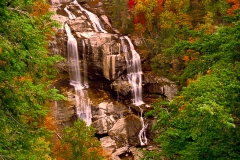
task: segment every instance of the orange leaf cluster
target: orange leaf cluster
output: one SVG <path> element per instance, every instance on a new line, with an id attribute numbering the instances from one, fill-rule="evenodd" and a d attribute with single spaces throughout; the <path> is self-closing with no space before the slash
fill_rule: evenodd
<path id="1" fill-rule="evenodd" d="M 146 19 L 144 14 L 142 13 L 138 14 L 138 15 L 134 17 L 134 24 L 140 23 L 144 25 L 146 23 Z"/>
<path id="2" fill-rule="evenodd" d="M 182 106 L 178 108 L 178 111 L 181 111 L 185 109 L 186 104 L 182 105 Z"/>
<path id="3" fill-rule="evenodd" d="M 193 42 L 195 42 L 194 38 L 192 37 L 188 37 L 188 41 L 192 43 Z"/>
<path id="4" fill-rule="evenodd" d="M 189 60 L 189 56 L 185 55 L 183 58 L 183 60 L 187 63 Z"/>
<path id="5" fill-rule="evenodd" d="M 17 77 L 14 77 L 14 81 L 23 82 L 28 81 L 32 82 L 32 78 L 29 76 L 21 76 Z"/>
<path id="6" fill-rule="evenodd" d="M 58 128 L 57 127 L 55 123 L 53 122 L 55 122 L 52 117 L 50 113 L 48 113 L 48 114 L 44 119 L 43 126 L 49 130 L 54 131 Z"/>
<path id="7" fill-rule="evenodd" d="M 0 65 L 5 65 L 6 63 L 6 61 L 4 61 L 0 60 Z"/>
<path id="8" fill-rule="evenodd" d="M 62 142 L 58 141 L 54 144 L 54 146 L 52 150 L 53 157 L 56 157 L 57 159 L 58 160 L 65 160 L 72 159 L 72 157 L 70 153 L 73 153 L 71 152 L 71 148 L 68 144 L 64 144 L 64 145 L 60 143 Z"/>
<path id="9" fill-rule="evenodd" d="M 39 0 L 39 1 L 34 2 L 33 8 L 33 12 L 31 13 L 33 16 L 40 17 L 43 15 L 44 15 L 49 11 L 50 5 Z"/>
<path id="10" fill-rule="evenodd" d="M 239 9 L 240 7 L 240 1 L 238 0 L 227 0 L 230 5 L 231 3 L 231 9 L 230 7 L 227 11 L 228 15 L 234 16 L 233 15 L 235 14 L 233 14 L 235 10 Z"/>

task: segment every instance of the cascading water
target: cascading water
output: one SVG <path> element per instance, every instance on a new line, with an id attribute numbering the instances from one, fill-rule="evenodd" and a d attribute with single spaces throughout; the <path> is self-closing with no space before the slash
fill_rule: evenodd
<path id="1" fill-rule="evenodd" d="M 145 125 L 143 119 L 142 115 L 143 111 L 141 107 L 140 106 L 144 103 L 142 99 L 142 73 L 140 56 L 139 55 L 134 48 L 134 47 L 130 39 L 126 36 L 125 36 L 120 37 L 120 38 L 122 45 L 122 49 L 125 55 L 126 63 L 127 61 L 127 75 L 129 84 L 131 84 L 132 90 L 133 100 L 132 98 L 133 103 L 135 106 L 139 106 L 140 112 L 140 119 L 142 124 L 142 128 L 138 136 L 142 146 L 147 144 L 147 140 L 145 131 L 148 125 Z M 88 18 L 91 22 L 93 27 L 96 32 L 100 32 L 107 33 L 107 31 L 103 29 L 102 25 L 98 16 L 81 7 L 81 5 L 75 0 L 70 4 L 73 5 L 78 6 L 81 11 L 85 13 Z M 89 120 L 88 124 L 91 124 L 91 115 L 88 109 L 88 112 L 81 110 L 85 107 L 78 107 L 78 112 L 77 112 L 80 118 L 85 119 L 86 119 L 85 122 Z M 115 55 L 109 55 L 107 58 L 107 63 L 111 63 L 112 65 L 112 75 L 116 74 L 115 73 Z M 80 80 L 79 82 L 80 83 L 75 86 L 80 86 L 75 88 L 75 90 L 80 91 L 80 94 L 76 94 L 82 96 L 83 91 L 82 93 L 83 86 Z M 84 100 L 82 101 L 78 101 L 77 104 L 78 105 L 90 106 L 90 100 L 88 99 L 89 101 Z M 65 10 L 68 14 L 70 19 L 75 19 L 75 17 L 66 7 Z M 83 68 L 86 69 L 86 65 L 85 52 L 83 48 L 83 50 Z M 69 34 L 69 38 L 70 40 L 73 36 Z M 81 98 L 77 98 L 78 100 L 82 100 Z M 84 73 L 84 80 L 86 75 Z M 85 46 L 85 43 L 81 45 Z M 128 51 L 128 46 L 130 47 Z M 72 83 L 72 85 L 74 84 L 76 83 Z"/>
<path id="2" fill-rule="evenodd" d="M 75 0 L 71 3 L 77 5 L 83 13 L 84 11 L 90 21 L 92 22 L 92 25 L 94 29 L 96 32 L 101 32 L 106 33 L 108 32 L 104 30 L 100 21 L 100 20 L 97 15 L 96 15 L 81 7 L 81 5 Z"/>
<path id="3" fill-rule="evenodd" d="M 81 76 L 78 53 L 77 42 L 73 35 L 72 35 L 71 31 L 69 27 L 66 22 L 65 27 L 65 29 L 67 34 L 68 40 L 67 45 L 68 59 L 69 65 L 70 85 L 74 86 L 75 91 L 76 107 L 76 113 L 78 117 L 85 121 L 88 126 L 90 125 L 92 121 L 91 120 L 92 116 L 91 111 L 91 102 L 87 95 L 87 92 L 84 92 L 84 88 L 83 84 L 86 84 L 85 80 L 87 79 L 85 76 L 82 84 Z M 83 51 L 83 57 L 85 57 L 85 53 Z"/>
<path id="4" fill-rule="evenodd" d="M 123 49 L 124 55 L 125 53 L 125 57 L 127 64 L 127 73 L 128 81 L 131 85 L 132 86 L 132 90 L 133 100 L 132 100 L 134 105 L 139 106 L 140 112 L 140 118 L 142 126 L 142 128 L 139 133 L 139 138 L 141 145 L 145 145 L 147 144 L 147 140 L 145 131 L 148 125 L 146 124 L 145 126 L 144 121 L 142 115 L 143 111 L 140 105 L 144 104 L 143 100 L 142 99 L 142 73 L 140 56 L 139 55 L 134 48 L 134 47 L 131 41 L 128 36 L 122 36 L 124 37 L 120 37 Z M 132 54 L 129 54 L 128 48 L 128 44 L 129 45 L 130 53 Z M 126 42 L 127 40 L 127 44 Z"/>
<path id="5" fill-rule="evenodd" d="M 143 112 L 142 108 L 140 107 L 139 106 L 140 112 L 140 121 L 141 119 L 142 128 L 139 133 L 138 135 L 141 145 L 146 145 L 147 143 L 146 133 L 145 130 L 147 129 L 148 125 L 149 124 L 145 124 L 142 116 Z"/>
<path id="6" fill-rule="evenodd" d="M 80 90 L 84 87 L 83 86 L 81 83 L 80 69 L 79 60 L 77 44 L 77 42 L 73 35 L 72 34 L 70 28 L 66 22 L 65 27 L 65 28 L 67 35 L 68 39 L 67 44 L 68 60 L 69 64 L 69 71 L 70 81 L 70 85 L 73 85 L 76 90 Z"/>
<path id="7" fill-rule="evenodd" d="M 142 100 L 142 73 L 140 56 L 139 55 L 134 48 L 133 44 L 132 43 L 129 38 L 130 37 L 124 36 L 122 37 L 120 37 L 122 43 L 123 49 L 124 54 L 125 52 L 125 57 L 127 64 L 127 72 L 128 82 L 131 84 L 132 88 L 132 92 L 133 98 L 132 100 L 134 105 L 139 106 L 145 103 Z M 131 54 L 128 53 L 127 44 L 128 42 L 129 45 Z M 123 40 L 127 40 L 127 42 L 125 41 Z"/>

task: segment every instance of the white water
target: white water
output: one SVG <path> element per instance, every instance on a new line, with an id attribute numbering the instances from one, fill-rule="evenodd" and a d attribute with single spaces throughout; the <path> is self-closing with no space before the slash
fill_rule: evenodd
<path id="1" fill-rule="evenodd" d="M 70 28 L 66 22 L 65 27 L 65 28 L 67 35 L 68 38 L 67 45 L 68 59 L 70 80 L 70 84 L 74 86 L 76 90 L 80 90 L 83 89 L 83 85 L 81 83 L 80 69 L 79 60 L 77 44 L 77 42 L 73 35 L 72 34 Z"/>
<path id="2" fill-rule="evenodd" d="M 101 32 L 106 33 L 108 32 L 104 30 L 101 24 L 100 20 L 97 15 L 96 15 L 81 7 L 81 5 L 75 0 L 70 4 L 72 4 L 77 5 L 83 13 L 84 11 L 88 17 L 88 18 L 92 23 L 92 25 L 94 29 L 96 32 Z"/>
<path id="3" fill-rule="evenodd" d="M 122 43 L 123 49 L 124 54 L 125 52 L 125 57 L 127 64 L 127 72 L 128 82 L 131 84 L 132 90 L 133 99 L 132 100 L 134 105 L 139 106 L 145 103 L 142 100 L 142 73 L 140 56 L 139 55 L 134 48 L 134 47 L 131 41 L 128 36 L 122 36 L 124 37 L 120 37 Z M 129 45 L 130 49 L 131 54 L 128 53 L 128 46 Z M 127 42 L 124 40 L 128 40 L 127 41 Z M 129 44 L 127 46 L 127 43 Z"/>
<path id="4" fill-rule="evenodd" d="M 142 128 L 139 133 L 138 135 L 141 145 L 147 145 L 147 141 L 145 129 L 146 130 L 148 126 L 148 124 L 145 125 L 144 122 L 142 115 L 143 111 L 142 108 L 139 107 L 140 111 L 140 118 L 142 126 Z"/>
<path id="5" fill-rule="evenodd" d="M 75 19 L 76 17 L 74 14 L 69 11 L 67 5 L 64 9 L 67 13 L 69 17 L 69 19 Z"/>
<path id="6" fill-rule="evenodd" d="M 90 125 L 92 121 L 91 120 L 92 116 L 91 111 L 91 102 L 87 95 L 87 91 L 86 94 L 83 89 L 85 88 L 81 82 L 81 76 L 78 53 L 77 42 L 73 35 L 72 35 L 71 31 L 69 27 L 66 22 L 65 26 L 65 29 L 67 34 L 68 40 L 67 45 L 68 59 L 69 69 L 70 81 L 70 85 L 74 86 L 75 92 L 76 106 L 76 113 L 78 117 L 85 121 L 88 126 Z"/>
<path id="7" fill-rule="evenodd" d="M 147 143 L 146 133 L 145 131 L 148 125 L 145 125 L 144 123 L 143 116 L 142 118 L 143 111 L 140 105 L 144 104 L 143 100 L 142 99 L 142 73 L 140 56 L 139 55 L 134 48 L 134 47 L 131 41 L 128 36 L 122 36 L 124 37 L 120 37 L 122 45 L 123 52 L 125 53 L 125 57 L 127 64 L 127 72 L 128 82 L 131 84 L 132 90 L 133 99 L 132 100 L 134 105 L 139 106 L 140 112 L 140 118 L 142 126 L 142 128 L 140 131 L 138 136 L 140 141 L 141 145 L 146 145 Z M 129 54 L 128 47 L 129 44 L 130 50 L 131 54 Z"/>

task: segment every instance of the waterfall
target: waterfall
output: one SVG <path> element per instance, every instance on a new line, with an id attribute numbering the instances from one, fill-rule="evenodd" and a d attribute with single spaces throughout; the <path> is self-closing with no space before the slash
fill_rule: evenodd
<path id="1" fill-rule="evenodd" d="M 144 103 L 142 99 L 142 72 L 140 56 L 136 51 L 130 39 L 126 36 L 120 37 L 123 52 L 127 63 L 127 75 L 128 81 L 131 86 L 132 98 L 133 105 L 138 106 L 140 110 L 140 118 L 142 126 L 138 136 L 140 141 L 141 145 L 147 145 L 147 140 L 145 131 L 148 125 L 144 124 L 144 121 L 142 116 L 143 112 L 142 108 L 140 106 Z M 75 55 L 75 60 L 72 60 L 69 58 L 70 67 L 75 63 L 73 68 L 70 69 L 77 72 L 70 76 L 70 84 L 74 86 L 76 91 L 76 102 L 77 116 L 86 121 L 89 126 L 91 123 L 91 109 L 90 105 L 91 103 L 89 99 L 85 94 L 83 89 L 85 85 L 86 87 L 87 81 L 87 73 L 86 69 L 87 69 L 85 50 L 85 44 L 82 40 L 83 51 L 82 56 L 83 57 L 84 83 L 81 83 L 81 77 L 79 65 L 78 55 L 79 54 Z M 100 32 L 107 33 L 104 29 L 98 16 L 81 7 L 81 5 L 75 0 L 70 4 L 73 5 L 78 6 L 81 11 L 85 13 L 88 18 L 91 22 L 93 27 L 96 32 Z M 110 80 L 111 75 L 114 79 L 115 71 L 115 67 L 116 55 L 111 55 L 106 56 L 106 64 L 103 64 L 103 68 L 111 66 L 111 70 L 109 67 L 108 73 L 104 73 Z M 71 33 L 70 27 L 66 26 L 66 33 L 67 31 L 69 41 L 74 41 L 74 45 L 76 48 L 74 49 L 68 49 L 68 54 L 72 55 L 76 51 L 77 54 L 77 43 L 76 40 Z M 63 9 L 68 13 L 70 19 L 76 18 L 67 8 Z M 119 54 L 120 52 L 120 46 L 119 48 Z"/>
<path id="2" fill-rule="evenodd" d="M 132 100 L 134 105 L 139 106 L 145 103 L 142 100 L 142 73 L 140 56 L 139 55 L 134 48 L 134 47 L 131 41 L 128 36 L 122 36 L 124 37 L 120 37 L 122 43 L 123 49 L 124 55 L 125 53 L 125 57 L 127 64 L 127 72 L 128 82 L 131 84 L 132 90 L 133 99 Z M 131 54 L 129 54 L 127 46 L 128 46 L 124 40 L 126 40 L 130 47 L 130 50 Z"/>
<path id="3" fill-rule="evenodd" d="M 81 7 L 81 5 L 75 0 L 71 3 L 78 6 L 83 13 L 84 11 L 90 21 L 92 22 L 92 25 L 94 29 L 96 32 L 101 32 L 106 33 L 108 32 L 104 30 L 101 24 L 100 20 L 97 15 L 96 15 L 91 12 L 90 12 L 87 10 Z"/>
<path id="4" fill-rule="evenodd" d="M 70 28 L 66 22 L 65 27 L 68 39 L 67 44 L 68 59 L 69 69 L 70 85 L 74 86 L 75 91 L 76 107 L 75 105 L 76 111 L 76 113 L 78 117 L 85 121 L 88 126 L 90 125 L 92 121 L 91 120 L 92 116 L 91 111 L 91 102 L 89 98 L 88 97 L 87 92 L 84 92 L 84 87 L 81 81 L 81 76 L 78 53 L 77 42 L 73 35 L 72 34 Z M 86 61 L 84 50 L 86 49 L 83 49 L 83 58 Z M 88 78 L 84 77 L 84 82 L 85 85 L 87 81 L 85 81 Z M 83 66 L 85 65 L 82 66 L 85 68 L 87 68 Z"/>
<path id="5" fill-rule="evenodd" d="M 146 124 L 145 126 L 144 121 L 142 116 L 143 112 L 143 111 L 140 105 L 144 104 L 143 100 L 142 99 L 142 73 L 140 56 L 139 55 L 134 48 L 134 47 L 131 41 L 128 36 L 122 36 L 124 37 L 120 37 L 122 45 L 122 49 L 125 55 L 125 57 L 127 64 L 127 73 L 128 81 L 131 85 L 132 89 L 131 89 L 133 97 L 133 101 L 132 99 L 134 105 L 139 106 L 140 112 L 140 118 L 142 126 L 142 128 L 140 131 L 138 136 L 140 141 L 141 145 L 145 145 L 147 144 L 147 140 L 145 131 L 148 125 Z M 128 48 L 128 44 L 129 45 L 130 53 L 132 54 L 129 54 Z M 126 42 L 127 40 L 127 44 Z"/>
<path id="6" fill-rule="evenodd" d="M 77 44 L 77 42 L 73 35 L 72 34 L 70 28 L 66 22 L 65 27 L 65 28 L 67 35 L 68 38 L 67 45 L 68 59 L 70 80 L 70 84 L 73 85 L 76 90 L 79 90 L 83 88 L 83 85 L 81 83 L 80 69 L 79 60 Z"/>

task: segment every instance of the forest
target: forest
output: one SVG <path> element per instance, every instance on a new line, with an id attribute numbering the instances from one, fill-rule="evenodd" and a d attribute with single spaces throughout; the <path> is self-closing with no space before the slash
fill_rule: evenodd
<path id="1" fill-rule="evenodd" d="M 240 81 L 240 0 L 95 0 L 90 3 L 102 1 L 107 14 L 112 20 L 113 26 L 124 34 L 138 35 L 144 44 L 138 47 L 146 52 L 151 60 L 151 68 L 157 74 L 168 78 L 177 83 L 180 89 L 177 96 L 173 100 L 169 101 L 159 98 L 153 103 L 154 109 L 144 115 L 148 117 L 156 117 L 157 120 L 151 131 L 158 133 L 153 142 L 159 145 L 159 150 L 144 152 L 144 160 L 173 159 L 184 159 L 188 160 L 195 159 L 240 159 Z M 59 25 L 50 18 L 55 13 L 49 12 L 50 4 L 45 0 L 0 0 L 0 7 L 0 127 L 0 159 L 32 160 L 39 159 L 75 160 L 88 159 L 94 160 L 107 159 L 102 149 L 100 143 L 94 135 L 94 129 L 85 125 L 84 121 L 78 120 L 73 126 L 64 128 L 64 137 L 56 141 L 55 125 L 49 107 L 54 101 L 67 99 L 52 85 L 57 75 L 56 63 L 65 60 L 61 56 L 52 54 L 48 49 L 48 45 Z"/>

